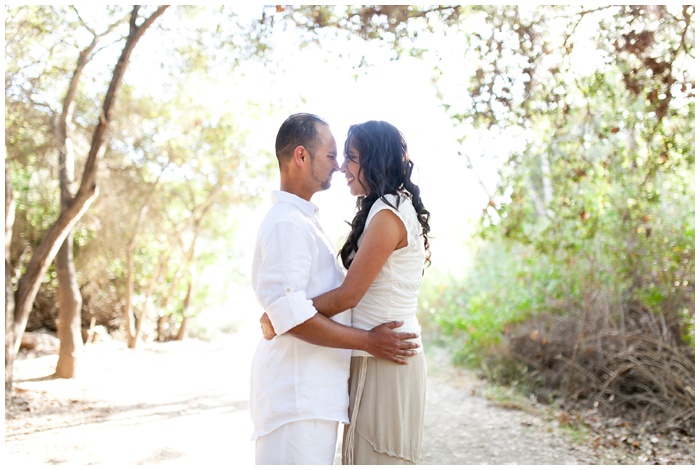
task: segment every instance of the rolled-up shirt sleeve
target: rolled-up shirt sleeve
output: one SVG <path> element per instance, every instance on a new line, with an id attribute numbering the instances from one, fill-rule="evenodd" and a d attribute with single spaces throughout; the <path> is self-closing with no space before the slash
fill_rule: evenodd
<path id="1" fill-rule="evenodd" d="M 256 276 L 253 287 L 258 298 L 269 317 L 276 333 L 280 335 L 313 317 L 317 312 L 307 294 L 307 287 L 309 283 L 312 259 L 316 247 L 313 237 L 307 228 L 290 221 L 281 221 L 274 224 L 258 241 L 259 257 Z"/>

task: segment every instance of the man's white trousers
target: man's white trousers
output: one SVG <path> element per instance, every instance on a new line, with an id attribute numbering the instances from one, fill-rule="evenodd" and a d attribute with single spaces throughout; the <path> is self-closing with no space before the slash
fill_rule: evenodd
<path id="1" fill-rule="evenodd" d="M 315 465 L 332 465 L 335 460 L 338 428 L 339 422 L 315 419 L 292 422 L 281 426 L 265 436 L 259 437 L 256 441 L 256 465 L 298 465 L 302 464 Z"/>

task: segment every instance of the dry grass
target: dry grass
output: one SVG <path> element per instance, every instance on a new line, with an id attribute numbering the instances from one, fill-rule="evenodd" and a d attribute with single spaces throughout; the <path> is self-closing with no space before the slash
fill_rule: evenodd
<path id="1" fill-rule="evenodd" d="M 565 318 L 552 318 L 535 320 L 522 327 L 510 337 L 508 355 L 527 365 L 532 377 L 544 388 L 551 390 L 571 407 L 584 405 L 599 412 L 603 415 L 624 417 L 630 421 L 663 432 L 671 430 L 694 436 L 695 418 L 694 378 L 695 374 L 694 350 L 676 339 L 673 325 L 667 325 L 663 316 L 640 310 L 630 311 L 625 315 L 612 316 L 605 310 L 590 310 Z"/>

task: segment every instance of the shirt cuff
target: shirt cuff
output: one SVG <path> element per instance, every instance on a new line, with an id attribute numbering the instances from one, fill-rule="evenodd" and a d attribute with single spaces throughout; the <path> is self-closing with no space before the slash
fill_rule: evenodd
<path id="1" fill-rule="evenodd" d="M 291 287 L 285 287 L 284 292 L 285 295 L 267 307 L 266 311 L 277 335 L 283 334 L 314 316 L 317 312 L 311 300 L 307 299 L 305 291 L 293 291 Z"/>

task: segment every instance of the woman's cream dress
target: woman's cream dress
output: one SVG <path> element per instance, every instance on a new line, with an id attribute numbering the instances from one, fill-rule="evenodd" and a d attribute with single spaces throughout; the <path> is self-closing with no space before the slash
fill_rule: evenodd
<path id="1" fill-rule="evenodd" d="M 388 360 L 375 358 L 363 351 L 353 351 L 350 379 L 350 422 L 344 430 L 342 463 L 362 465 L 389 464 L 417 464 L 420 460 L 426 392 L 426 364 L 421 345 L 417 350 L 417 355 L 410 357 L 408 365 L 400 365 Z M 420 333 L 421 329 L 416 316 L 418 295 L 424 264 L 425 254 L 421 230 L 414 207 L 409 199 L 402 196 L 398 210 L 379 199 L 375 202 L 368 215 L 365 227 L 380 210 L 390 210 L 399 216 L 407 229 L 408 245 L 392 253 L 367 292 L 352 313 L 352 327 L 368 330 L 388 321 L 401 320 L 405 323 L 396 330 Z M 393 204 L 397 200 L 397 196 L 387 195 L 386 199 Z M 420 337 L 414 341 L 421 344 Z"/>

